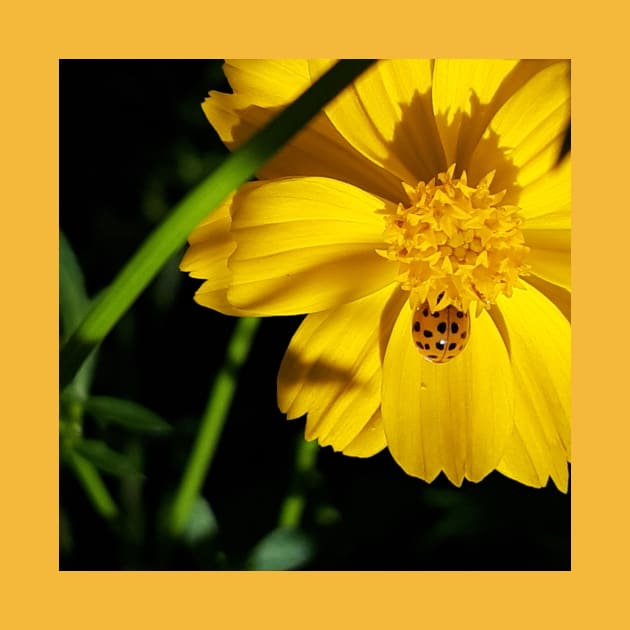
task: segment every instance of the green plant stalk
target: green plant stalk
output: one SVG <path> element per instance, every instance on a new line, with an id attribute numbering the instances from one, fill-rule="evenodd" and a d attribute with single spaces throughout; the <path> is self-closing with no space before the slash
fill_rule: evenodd
<path id="1" fill-rule="evenodd" d="M 241 368 L 246 360 L 261 320 L 254 318 L 240 318 L 237 322 L 227 347 L 226 358 L 215 380 L 202 418 L 196 439 L 179 486 L 175 494 L 170 512 L 168 525 L 170 533 L 173 537 L 180 537 L 187 524 L 195 499 L 199 494 L 211 463 L 235 393 Z"/>
<path id="2" fill-rule="evenodd" d="M 69 463 L 81 485 L 84 489 L 90 501 L 98 513 L 103 517 L 107 519 L 114 519 L 118 514 L 118 509 L 102 479 L 98 471 L 92 464 L 77 453 L 71 452 L 69 455 Z"/>
<path id="3" fill-rule="evenodd" d="M 314 468 L 316 461 L 319 447 L 316 441 L 307 441 L 300 437 L 298 441 L 296 449 L 293 479 L 290 491 L 284 499 L 279 512 L 278 523 L 278 528 L 289 528 L 293 529 L 299 527 L 306 503 L 305 490 L 305 481 L 310 471 Z"/>
<path id="4" fill-rule="evenodd" d="M 345 60 L 339 62 L 264 128 L 240 148 L 226 158 L 218 168 L 182 200 L 141 246 L 95 303 L 60 351 L 60 388 L 68 385 L 91 351 L 101 342 L 165 263 L 185 242 L 188 235 L 201 220 L 224 200 L 232 191 L 245 182 L 330 100 L 368 67 L 374 60 Z"/>

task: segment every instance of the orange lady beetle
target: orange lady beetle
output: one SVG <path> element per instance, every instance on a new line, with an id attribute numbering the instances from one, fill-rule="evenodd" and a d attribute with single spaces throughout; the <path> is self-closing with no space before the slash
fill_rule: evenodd
<path id="1" fill-rule="evenodd" d="M 455 306 L 450 305 L 439 311 L 431 312 L 427 302 L 415 308 L 412 320 L 412 337 L 420 353 L 428 360 L 435 363 L 445 363 L 462 352 L 466 345 L 470 336 L 470 324 L 469 313 L 458 310 Z"/>

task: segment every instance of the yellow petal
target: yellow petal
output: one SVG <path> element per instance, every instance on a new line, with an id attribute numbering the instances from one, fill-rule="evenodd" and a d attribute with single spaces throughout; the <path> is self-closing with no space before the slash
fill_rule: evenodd
<path id="1" fill-rule="evenodd" d="M 536 276 L 530 275 L 524 278 L 528 284 L 530 284 L 540 292 L 558 308 L 569 322 L 571 321 L 571 292 L 568 290 L 555 284 L 548 282 Z"/>
<path id="2" fill-rule="evenodd" d="M 307 414 L 305 434 L 307 439 L 318 439 L 320 445 L 331 445 L 334 449 L 361 456 L 366 456 L 383 448 L 385 443 L 379 411 L 381 386 L 381 348 L 389 334 L 397 313 L 406 297 L 395 284 L 374 294 L 332 310 L 307 316 L 293 337 L 281 365 L 278 377 L 278 405 L 290 420 Z"/>
<path id="3" fill-rule="evenodd" d="M 382 60 L 367 71 L 325 108 L 326 115 L 341 135 L 356 149 L 375 164 L 393 174 L 400 180 L 414 184 L 420 179 L 429 179 L 446 167 L 443 157 L 431 107 L 431 65 L 429 60 Z M 310 62 L 310 67 L 319 69 L 320 62 Z"/>
<path id="4" fill-rule="evenodd" d="M 487 115 L 484 110 L 488 108 L 502 82 L 517 65 L 517 60 L 487 60 L 471 59 L 467 60 L 447 59 L 437 59 L 435 63 L 433 83 L 433 108 L 446 158 L 447 164 L 457 163 L 461 167 L 468 166 L 470 155 L 462 155 L 462 151 L 457 149 L 459 144 L 467 145 L 465 136 L 472 133 L 471 122 L 481 122 L 481 118 L 487 121 Z M 476 134 L 481 135 L 484 125 L 481 129 L 477 128 Z"/>
<path id="5" fill-rule="evenodd" d="M 283 109 L 278 107 L 271 107 L 265 108 L 255 104 L 248 95 L 240 95 L 211 92 L 201 106 L 210 123 L 221 139 L 229 149 L 233 150 L 245 142 L 259 129 L 263 127 Z"/>
<path id="6" fill-rule="evenodd" d="M 209 258 L 215 259 L 223 258 L 227 259 L 234 249 L 235 245 L 230 235 L 231 221 L 230 208 L 234 194 L 232 194 L 211 213 L 204 218 L 191 233 L 188 238 L 189 246 L 180 264 L 180 269 L 197 278 L 207 278 L 207 270 L 213 267 Z"/>
<path id="7" fill-rule="evenodd" d="M 506 446 L 504 456 L 496 469 L 503 474 L 525 485 L 536 488 L 546 487 L 548 479 L 548 468 L 546 462 L 542 463 L 535 457 L 531 457 L 526 441 L 541 444 L 545 441 L 538 433 L 539 425 L 530 426 L 526 436 L 522 436 L 519 430 L 516 426 Z"/>
<path id="8" fill-rule="evenodd" d="M 245 141 L 254 131 L 263 126 L 282 109 L 292 102 L 306 90 L 318 76 L 312 76 L 306 60 L 227 60 L 223 67 L 225 75 L 233 91 L 233 95 L 212 91 L 202 105 L 203 111 L 224 142 L 231 148 Z M 330 63 L 324 61 L 319 67 L 322 73 L 328 69 Z"/>
<path id="9" fill-rule="evenodd" d="M 548 282 L 570 290 L 571 283 L 571 237 L 570 233 L 571 221 L 571 159 L 568 155 L 557 167 L 527 186 L 521 191 L 518 204 L 525 219 L 523 233 L 527 245 L 532 248 L 527 259 L 532 268 L 533 273 Z M 566 296 L 562 299 L 561 310 L 566 313 L 567 301 Z"/>
<path id="10" fill-rule="evenodd" d="M 372 456 L 384 449 L 386 445 L 386 441 L 381 414 L 379 408 L 358 435 L 342 451 L 344 455 L 364 458 Z"/>
<path id="11" fill-rule="evenodd" d="M 266 315 L 292 315 L 326 310 L 375 292 L 394 281 L 398 267 L 375 252 L 383 246 L 384 221 L 381 213 L 386 206 L 392 213 L 394 208 L 373 195 L 345 183 L 323 178 L 289 178 L 261 184 L 233 197 L 232 235 L 238 246 L 228 262 L 232 278 L 227 300 L 237 307 Z"/>
<path id="12" fill-rule="evenodd" d="M 226 62 L 225 72 L 235 93 L 225 94 L 212 91 L 203 104 L 204 113 L 223 141 L 232 150 L 241 145 L 311 85 L 314 80 L 330 67 L 332 60 L 323 60 L 310 67 L 307 60 L 245 60 Z M 400 180 L 385 170 L 376 166 L 350 146 L 323 114 L 319 114 L 295 136 L 257 173 L 260 178 L 269 179 L 288 176 L 315 176 L 334 177 L 395 201 L 401 200 L 403 196 Z"/>
<path id="13" fill-rule="evenodd" d="M 503 459 L 498 467 L 499 471 L 510 477 L 537 487 L 544 486 L 550 476 L 560 490 L 566 491 L 568 484 L 568 471 L 567 462 L 570 458 L 570 353 L 571 341 L 570 324 L 558 309 L 543 295 L 530 285 L 525 290 L 515 291 L 512 297 L 501 300 L 498 305 L 504 319 L 509 339 L 511 361 L 514 373 L 515 413 L 515 433 L 512 437 Z M 532 469 L 536 474 L 533 480 Z"/>
<path id="14" fill-rule="evenodd" d="M 242 60 L 227 60 L 223 67 L 224 73 L 234 93 L 247 95 L 253 102 L 262 107 L 270 107 L 285 106 L 302 94 L 316 79 L 333 65 L 333 60 L 323 60 L 314 73 L 309 67 L 307 60 L 301 59 Z"/>
<path id="15" fill-rule="evenodd" d="M 545 176 L 538 179 L 524 188 L 520 193 L 517 204 L 520 208 L 525 221 L 524 227 L 528 229 L 571 229 L 571 159 L 569 154 L 557 167 L 548 172 Z"/>
<path id="16" fill-rule="evenodd" d="M 255 312 L 237 308 L 227 301 L 227 292 L 231 277 L 227 264 L 228 259 L 237 246 L 231 236 L 231 219 L 230 210 L 234 195 L 230 195 L 219 207 L 202 221 L 189 236 L 189 246 L 180 264 L 180 269 L 192 277 L 206 280 L 195 293 L 195 301 L 202 305 L 227 315 L 238 316 L 256 315 Z M 242 190 L 248 190 L 255 188 L 258 184 L 253 183 L 245 186 Z"/>
<path id="17" fill-rule="evenodd" d="M 516 184 L 522 188 L 544 175 L 553 168 L 557 161 L 570 118 L 570 89 L 569 66 L 568 62 L 560 62 L 549 66 L 538 73 L 515 93 L 499 110 L 490 123 L 490 131 L 498 136 L 498 147 L 508 153 L 509 159 L 518 170 Z M 473 154 L 472 161 L 483 159 L 480 155 Z M 495 185 L 501 187 L 507 183 L 495 180 Z"/>
<path id="18" fill-rule="evenodd" d="M 523 233 L 526 245 L 531 248 L 527 256 L 526 262 L 531 266 L 532 273 L 550 282 L 561 286 L 567 289 L 571 288 L 571 230 L 554 229 L 544 230 L 526 230 Z"/>
<path id="19" fill-rule="evenodd" d="M 461 485 L 464 478 L 477 482 L 495 468 L 502 456 L 506 441 L 513 429 L 512 376 L 506 349 L 498 330 L 486 312 L 472 322 L 470 341 L 461 355 L 444 364 L 434 364 L 422 357 L 413 343 L 411 332 L 411 310 L 403 307 L 388 343 L 383 370 L 382 412 L 388 446 L 394 458 L 407 473 L 431 482 L 442 470 L 455 485 Z"/>

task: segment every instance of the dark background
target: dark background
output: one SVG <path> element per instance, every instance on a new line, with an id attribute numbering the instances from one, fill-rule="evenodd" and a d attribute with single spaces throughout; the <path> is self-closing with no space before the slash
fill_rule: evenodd
<path id="1" fill-rule="evenodd" d="M 99 354 L 91 393 L 133 399 L 158 413 L 175 428 L 165 437 L 145 437 L 85 420 L 85 436 L 105 440 L 111 447 L 135 458 L 145 475 L 141 482 L 105 476 L 106 482 L 122 513 L 111 522 L 96 514 L 68 466 L 60 466 L 60 568 L 65 569 L 206 569 L 248 569 L 253 547 L 274 529 L 282 501 L 289 488 L 296 445 L 303 432 L 303 420 L 287 422 L 275 406 L 275 380 L 280 361 L 300 318 L 264 319 L 239 382 L 235 401 L 202 492 L 216 519 L 216 527 L 196 540 L 172 541 L 162 532 L 161 516 L 180 479 L 213 379 L 223 360 L 226 343 L 235 321 L 194 304 L 192 297 L 198 283 L 177 270 L 183 250 L 169 263 L 104 342 Z M 109 283 L 123 264 L 174 204 L 227 154 L 199 106 L 210 88 L 228 91 L 219 61 L 60 61 L 60 152 L 61 176 L 60 225 L 77 255 L 91 297 Z M 570 498 L 551 486 L 541 490 L 530 489 L 494 473 L 481 483 L 455 488 L 441 476 L 431 485 L 405 475 L 386 452 L 366 460 L 344 457 L 327 448 L 318 450 L 317 471 L 305 479 L 307 503 L 299 535 L 309 552 L 293 567 L 310 570 L 568 570 L 570 566 Z"/>

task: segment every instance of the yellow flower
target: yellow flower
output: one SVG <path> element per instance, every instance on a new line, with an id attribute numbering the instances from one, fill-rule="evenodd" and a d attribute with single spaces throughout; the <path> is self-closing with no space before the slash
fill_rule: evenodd
<path id="1" fill-rule="evenodd" d="M 556 166 L 571 113 L 568 61 L 475 60 L 381 60 L 339 96 L 262 169 L 257 182 L 246 184 L 193 232 L 181 269 L 205 281 L 194 297 L 200 304 L 230 315 L 307 315 L 292 339 L 278 374 L 278 403 L 290 420 L 307 414 L 305 436 L 351 456 L 368 457 L 387 447 L 398 464 L 409 474 L 431 482 L 442 470 L 453 484 L 480 480 L 493 470 L 533 487 L 545 486 L 550 476 L 562 492 L 568 488 L 570 383 L 570 154 Z M 330 66 L 330 61 L 229 61 L 224 68 L 234 94 L 211 93 L 202 108 L 228 148 L 237 147 L 301 93 Z M 455 313 L 470 320 L 470 336 L 462 340 Z M 424 333 L 446 331 L 436 351 Z"/>

